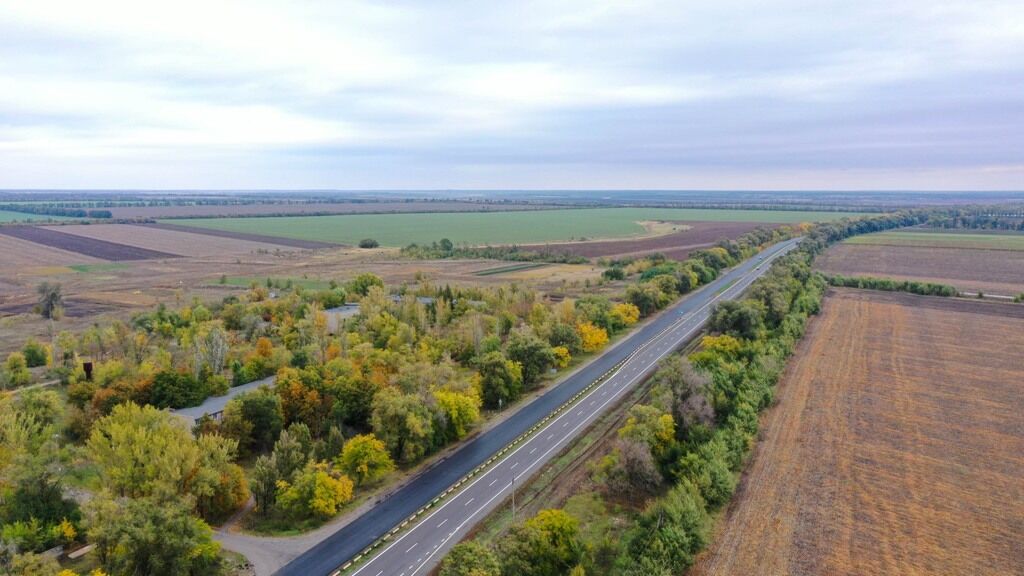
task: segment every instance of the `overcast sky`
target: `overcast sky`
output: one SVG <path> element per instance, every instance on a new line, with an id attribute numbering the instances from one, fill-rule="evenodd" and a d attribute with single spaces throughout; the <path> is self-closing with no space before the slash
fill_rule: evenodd
<path id="1" fill-rule="evenodd" d="M 11 0 L 0 3 L 0 188 L 357 188 L 980 189 L 1024 189 L 1024 1 L 880 0 L 736 2 L 554 0 L 548 1 L 282 2 Z"/>

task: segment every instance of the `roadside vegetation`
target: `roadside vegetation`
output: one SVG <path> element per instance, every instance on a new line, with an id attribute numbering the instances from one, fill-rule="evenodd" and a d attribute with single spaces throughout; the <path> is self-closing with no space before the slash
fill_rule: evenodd
<path id="1" fill-rule="evenodd" d="M 92 543 L 95 562 L 109 574 L 218 574 L 225 568 L 209 526 L 226 520 L 252 500 L 245 526 L 260 533 L 292 533 L 323 524 L 390 479 L 473 432 L 486 416 L 509 408 L 527 394 L 607 346 L 615 336 L 767 245 L 797 232 L 787 226 L 756 231 L 677 262 L 655 257 L 614 263 L 617 294 L 551 301 L 519 285 L 464 289 L 423 283 L 389 288 L 373 273 L 309 289 L 301 281 L 253 281 L 247 291 L 210 304 L 197 300 L 174 309 L 163 306 L 130 319 L 73 332 L 59 329 L 64 296 L 59 285 L 40 286 L 38 312 L 52 321 L 52 337 L 29 341 L 4 362 L 0 375 L 10 388 L 54 378 L 59 385 L 7 397 L 0 408 L 1 441 L 8 447 L 2 469 L 5 508 L 0 507 L 0 535 L 5 545 L 0 561 L 8 570 L 33 562 L 32 574 L 56 573 L 41 552 L 60 544 L 69 550 Z M 183 418 L 167 411 L 197 405 L 236 386 L 270 377 L 272 384 L 233 397 L 218 419 L 202 418 L 189 430 Z M 358 301 L 358 314 L 332 321 L 330 308 Z"/>
<path id="2" fill-rule="evenodd" d="M 776 262 L 765 276 L 753 284 L 745 299 L 717 305 L 699 350 L 685 358 L 677 355 L 666 361 L 654 376 L 650 402 L 632 407 L 612 453 L 593 464 L 589 482 L 597 498 L 582 507 L 578 499 L 569 501 L 582 517 L 575 516 L 567 509 L 546 510 L 514 527 L 490 546 L 469 542 L 458 545 L 441 565 L 441 576 L 487 576 L 584 574 L 673 575 L 689 567 L 711 537 L 714 517 L 729 503 L 740 471 L 756 439 L 759 412 L 771 403 L 774 385 L 802 334 L 808 317 L 818 312 L 826 280 L 810 269 L 814 256 L 830 244 L 855 234 L 909 225 L 923 220 L 922 214 L 900 214 L 821 225 L 808 232 L 799 249 Z M 649 282 L 663 276 L 678 281 L 678 267 L 649 274 Z M 617 526 L 616 531 L 589 529 L 595 526 Z"/>

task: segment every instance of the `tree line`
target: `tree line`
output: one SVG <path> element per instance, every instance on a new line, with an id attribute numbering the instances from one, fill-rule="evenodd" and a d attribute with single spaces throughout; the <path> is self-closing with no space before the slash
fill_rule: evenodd
<path id="1" fill-rule="evenodd" d="M 824 275 L 828 283 L 833 286 L 886 291 L 905 292 L 919 295 L 951 297 L 958 296 L 960 292 L 951 285 L 929 282 L 858 276 Z"/>
<path id="2" fill-rule="evenodd" d="M 807 231 L 798 249 L 775 262 L 740 301 L 723 302 L 715 307 L 699 349 L 686 357 L 678 354 L 666 360 L 652 378 L 649 401 L 631 407 L 610 453 L 591 464 L 590 480 L 597 488 L 596 501 L 585 517 L 576 517 L 566 510 L 546 510 L 511 529 L 490 547 L 472 541 L 456 546 L 441 565 L 441 576 L 542 576 L 600 574 L 639 576 L 670 576 L 688 568 L 710 539 L 713 518 L 730 501 L 741 468 L 756 440 L 759 412 L 771 403 L 773 390 L 788 357 L 803 334 L 808 317 L 818 312 L 827 281 L 810 268 L 815 255 L 832 243 L 855 234 L 904 226 L 922 221 L 924 213 L 905 213 L 822 224 Z M 610 524 L 621 527 L 595 539 L 580 528 L 582 524 Z M 657 273 L 652 279 L 666 276 L 678 282 L 681 266 L 670 266 L 672 272 Z"/>

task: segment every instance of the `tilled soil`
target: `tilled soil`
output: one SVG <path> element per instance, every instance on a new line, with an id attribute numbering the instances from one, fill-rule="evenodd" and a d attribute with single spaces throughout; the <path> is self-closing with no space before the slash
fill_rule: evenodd
<path id="1" fill-rule="evenodd" d="M 871 276 L 951 284 L 962 291 L 978 291 L 1009 296 L 1024 292 L 1024 251 L 867 245 L 847 244 L 838 244 L 816 259 L 816 267 L 828 273 L 856 276 Z"/>
<path id="2" fill-rule="evenodd" d="M 699 559 L 692 575 L 850 575 L 933 574 L 974 576 L 1024 574 L 1024 364 L 1024 306 L 862 291 L 830 291 L 821 316 L 813 321 L 780 385 L 776 404 L 766 416 L 755 455 L 711 548 Z"/>
<path id="3" fill-rule="evenodd" d="M 68 234 L 59 231 L 57 227 L 15 226 L 2 226 L 0 230 L 1 234 L 70 252 L 78 253 L 87 256 L 109 261 L 127 261 L 172 258 L 178 258 L 179 255 L 101 240 Z"/>
<path id="4" fill-rule="evenodd" d="M 617 240 L 545 244 L 544 248 L 556 253 L 568 253 L 589 258 L 639 256 L 659 252 L 672 259 L 683 260 L 691 251 L 711 246 L 720 240 L 738 237 L 765 224 L 750 222 L 678 222 L 689 227 L 688 229 L 659 236 L 633 240 Z"/>
<path id="5" fill-rule="evenodd" d="M 89 225 L 61 225 L 59 230 L 67 234 L 134 246 L 145 249 L 171 252 L 187 257 L 214 257 L 227 255 L 246 254 L 262 251 L 269 252 L 295 249 L 282 245 L 219 237 L 216 240 L 205 234 L 188 231 L 169 230 L 152 226 L 144 226 L 124 224 L 91 224 Z"/>

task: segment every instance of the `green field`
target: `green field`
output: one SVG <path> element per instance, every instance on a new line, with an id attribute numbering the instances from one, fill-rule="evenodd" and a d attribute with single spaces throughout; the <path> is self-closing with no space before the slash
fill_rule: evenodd
<path id="1" fill-rule="evenodd" d="M 68 220 L 69 218 L 60 216 L 42 215 L 0 210 L 0 223 L 19 221 L 29 221 L 64 220 Z"/>
<path id="2" fill-rule="evenodd" d="M 112 263 L 85 264 L 69 265 L 68 268 L 80 273 L 99 273 L 110 272 L 118 270 L 127 269 L 131 267 L 129 264 L 112 262 Z"/>
<path id="3" fill-rule="evenodd" d="M 902 246 L 917 247 L 1004 250 L 1024 250 L 1024 234 L 998 233 L 927 232 L 923 231 L 890 231 L 856 236 L 845 241 L 850 244 Z"/>
<path id="4" fill-rule="evenodd" d="M 602 238 L 624 238 L 641 235 L 646 231 L 638 222 L 651 220 L 786 223 L 833 220 L 846 216 L 856 216 L 860 213 L 792 211 L 631 208 L 607 208 L 477 213 L 473 212 L 449 213 L 366 214 L 352 215 L 164 220 L 168 223 L 247 233 L 255 233 L 304 240 L 353 244 L 364 238 L 372 238 L 384 246 L 400 247 L 413 243 L 428 243 L 447 238 L 457 243 L 468 243 L 473 245 L 535 243 Z"/>

